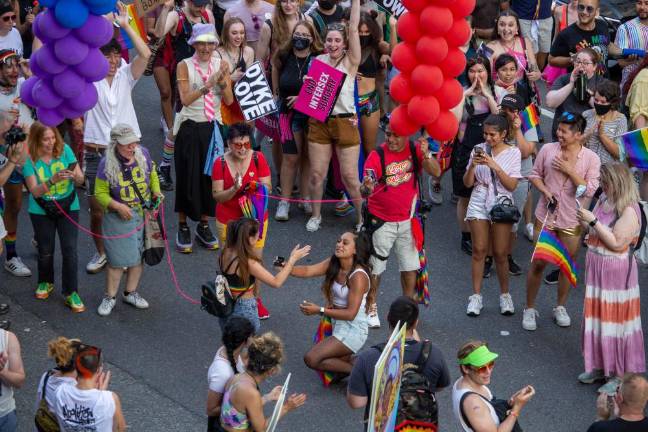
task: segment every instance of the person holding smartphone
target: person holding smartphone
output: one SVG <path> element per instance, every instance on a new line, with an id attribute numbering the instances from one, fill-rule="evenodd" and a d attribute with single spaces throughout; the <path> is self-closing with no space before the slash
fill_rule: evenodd
<path id="1" fill-rule="evenodd" d="M 77 243 L 78 230 L 75 225 L 79 216 L 79 200 L 74 187 L 83 183 L 84 177 L 73 151 L 63 140 L 58 130 L 36 121 L 31 126 L 28 139 L 29 155 L 23 168 L 26 184 L 30 193 L 28 210 L 32 223 L 38 247 L 38 283 L 35 293 L 37 299 L 46 300 L 54 289 L 55 278 L 54 273 L 54 260 L 55 238 L 58 233 L 62 254 L 62 291 L 66 305 L 74 312 L 83 312 L 85 307 L 78 293 L 78 266 Z"/>

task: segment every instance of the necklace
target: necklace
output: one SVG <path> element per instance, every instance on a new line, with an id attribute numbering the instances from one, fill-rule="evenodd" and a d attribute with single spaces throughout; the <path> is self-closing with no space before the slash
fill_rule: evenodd
<path id="1" fill-rule="evenodd" d="M 303 71 L 304 66 L 307 64 L 309 59 L 310 53 L 302 60 L 304 60 L 302 64 L 300 66 L 300 59 L 295 53 L 295 58 L 296 66 L 298 70 L 298 75 L 299 81 L 302 81 L 304 76 Z"/>

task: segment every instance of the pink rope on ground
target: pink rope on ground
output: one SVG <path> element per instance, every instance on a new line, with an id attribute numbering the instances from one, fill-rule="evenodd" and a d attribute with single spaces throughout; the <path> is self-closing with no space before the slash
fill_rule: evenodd
<path id="1" fill-rule="evenodd" d="M 314 200 L 310 200 L 294 198 L 285 198 L 280 196 L 270 195 L 266 195 L 271 199 L 282 201 L 297 203 L 335 203 L 347 201 L 347 200 L 334 199 Z M 379 188 L 374 190 L 374 192 L 369 196 L 372 196 L 377 193 L 382 191 L 388 186 L 384 185 Z M 352 202 L 355 200 L 350 199 L 348 201 Z M 361 199 L 354 201 L 363 201 Z M 366 197 L 362 199 L 369 198 Z"/>
<path id="2" fill-rule="evenodd" d="M 143 229 L 145 222 L 144 222 L 131 231 L 127 233 L 113 236 L 103 236 L 105 235 L 95 233 L 79 224 L 73 219 L 62 209 L 57 201 L 53 200 L 54 203 L 58 209 L 64 216 L 69 221 L 78 229 L 83 232 L 89 235 L 94 237 L 108 240 L 115 239 L 127 238 L 131 236 L 142 229 Z"/>

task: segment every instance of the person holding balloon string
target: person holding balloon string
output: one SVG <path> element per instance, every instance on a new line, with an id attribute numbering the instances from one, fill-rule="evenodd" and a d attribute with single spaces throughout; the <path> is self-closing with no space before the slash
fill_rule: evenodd
<path id="1" fill-rule="evenodd" d="M 334 150 L 337 154 L 343 184 L 355 207 L 357 219 L 356 229 L 362 226 L 361 196 L 359 190 L 360 185 L 358 167 L 358 160 L 360 152 L 360 136 L 357 128 L 358 120 L 356 113 L 354 91 L 356 75 L 361 61 L 361 48 L 359 34 L 360 12 L 360 0 L 352 0 L 350 18 L 347 25 L 336 23 L 328 27 L 325 38 L 325 47 L 326 53 L 316 58 L 347 75 L 331 114 L 325 122 L 320 122 L 312 118 L 309 119 L 308 141 L 311 164 L 311 191 L 313 199 L 313 213 L 306 225 L 307 231 L 312 232 L 319 230 L 322 221 L 320 200 L 323 194 L 324 181 Z"/>

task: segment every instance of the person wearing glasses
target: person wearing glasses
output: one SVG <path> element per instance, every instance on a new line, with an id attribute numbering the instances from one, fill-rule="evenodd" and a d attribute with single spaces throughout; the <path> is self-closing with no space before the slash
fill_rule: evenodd
<path id="1" fill-rule="evenodd" d="M 593 98 L 596 88 L 603 77 L 597 73 L 597 67 L 599 59 L 599 54 L 591 48 L 582 48 L 575 57 L 573 70 L 569 73 L 563 75 L 556 79 L 551 89 L 546 95 L 546 106 L 555 110 L 554 118 L 552 128 L 552 136 L 554 141 L 558 139 L 556 134 L 560 117 L 563 112 L 569 112 L 573 114 L 581 114 L 585 111 L 593 108 Z M 585 85 L 583 89 L 583 81 Z"/>
<path id="2" fill-rule="evenodd" d="M 81 344 L 78 348 L 74 360 L 74 366 L 77 373 L 77 382 L 62 385 L 57 389 L 54 406 L 54 412 L 58 420 L 62 432 L 78 430 L 79 425 L 83 425 L 86 430 L 93 430 L 99 432 L 125 432 L 127 427 L 123 413 L 120 398 L 115 392 L 107 390 L 111 376 L 110 371 L 103 371 L 102 349 L 92 346 Z"/>
<path id="3" fill-rule="evenodd" d="M 556 67 L 571 69 L 576 67 L 574 55 L 584 47 L 594 48 L 600 53 L 600 57 L 596 64 L 597 73 L 608 75 L 607 64 L 608 55 L 618 56 L 622 51 L 611 41 L 609 28 L 605 20 L 595 18 L 599 15 L 599 8 L 600 0 L 577 0 L 578 20 L 559 33 L 552 44 L 549 57 L 549 64 Z"/>
<path id="4" fill-rule="evenodd" d="M 0 49 L 6 49 L 13 50 L 21 58 L 23 54 L 23 41 L 20 32 L 16 26 L 17 16 L 13 4 L 9 2 L 3 1 L 0 5 Z"/>
<path id="5" fill-rule="evenodd" d="M 535 389 L 529 384 L 512 395 L 508 400 L 508 409 L 501 413 L 497 411 L 494 405 L 496 401 L 488 386 L 498 354 L 491 352 L 485 342 L 479 341 L 470 341 L 461 346 L 457 354 L 459 368 L 462 376 L 454 384 L 452 390 L 452 404 L 455 417 L 464 432 L 485 432 L 490 431 L 511 432 L 517 422 L 522 410 L 535 394 Z"/>
<path id="6" fill-rule="evenodd" d="M 272 17 L 274 9 L 274 5 L 262 0 L 241 0 L 228 8 L 223 20 L 226 22 L 231 18 L 238 18 L 242 20 L 244 24 L 247 43 L 257 54 L 257 47 L 261 34 L 261 29 L 264 22 Z"/>
<path id="7" fill-rule="evenodd" d="M 535 212 L 534 237 L 536 241 L 543 226 L 554 233 L 566 247 L 573 260 L 576 261 L 581 239 L 582 228 L 576 216 L 578 207 L 588 207 L 595 192 L 599 186 L 600 168 L 600 159 L 594 152 L 583 145 L 586 122 L 582 115 L 565 112 L 558 119 L 558 142 L 548 143 L 541 147 L 528 180 L 541 193 Z M 544 270 L 547 265 L 547 261 L 535 260 L 531 262 L 527 277 L 527 289 L 526 304 L 523 314 L 522 328 L 533 332 L 537 327 L 536 319 L 539 315 L 535 307 L 535 303 Z M 556 278 L 558 286 L 557 305 L 553 309 L 553 320 L 559 327 L 569 327 L 572 323 L 565 307 L 569 293 L 569 283 L 565 274 L 559 273 Z"/>

